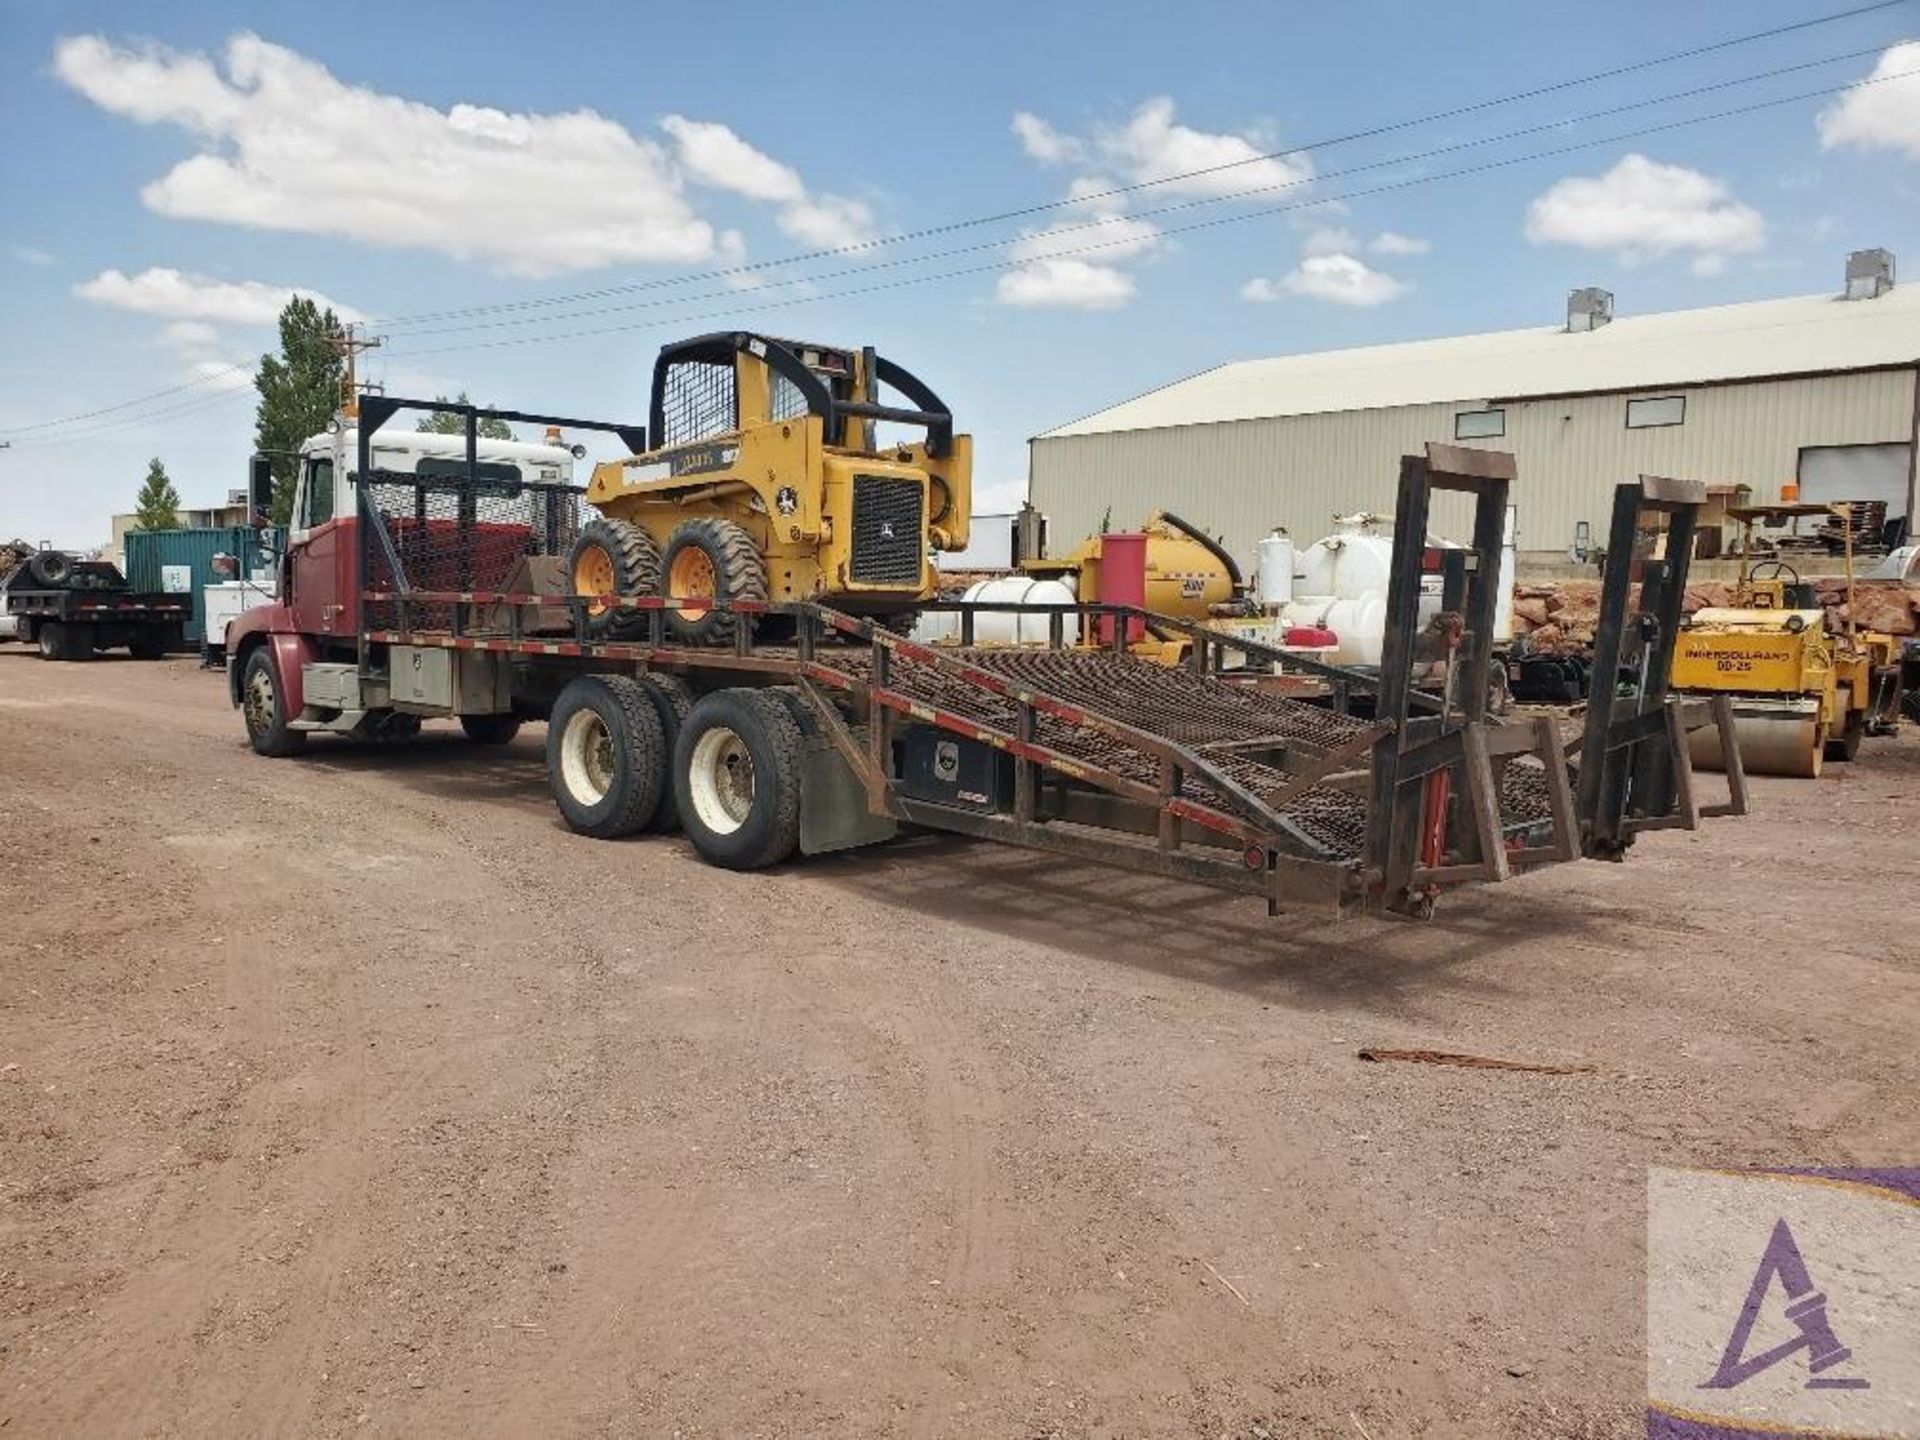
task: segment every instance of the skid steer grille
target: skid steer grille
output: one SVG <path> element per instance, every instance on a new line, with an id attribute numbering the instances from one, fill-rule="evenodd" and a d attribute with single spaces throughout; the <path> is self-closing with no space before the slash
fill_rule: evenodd
<path id="1" fill-rule="evenodd" d="M 890 477 L 855 476 L 853 488 L 851 559 L 851 579 L 857 584 L 920 586 L 924 556 L 922 487 L 917 481 Z"/>

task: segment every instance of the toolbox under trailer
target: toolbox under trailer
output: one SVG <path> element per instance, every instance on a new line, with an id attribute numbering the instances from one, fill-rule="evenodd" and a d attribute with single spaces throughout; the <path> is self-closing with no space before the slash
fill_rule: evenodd
<path id="1" fill-rule="evenodd" d="M 581 597 L 525 581 L 555 573 L 582 520 L 577 486 L 379 472 L 371 463 L 370 436 L 400 409 L 456 409 L 472 436 L 490 414 L 540 424 L 550 417 L 369 396 L 361 405 L 352 621 L 326 637 L 278 634 L 254 612 L 230 661 L 233 694 L 262 748 L 248 682 L 256 676 L 304 700 L 299 714 L 269 715 L 283 727 L 339 728 L 337 713 L 459 718 L 478 739 L 509 736 L 520 718 L 548 719 L 548 778 L 569 825 L 598 837 L 682 827 L 704 859 L 742 869 L 884 841 L 908 827 L 949 832 L 1264 897 L 1270 908 L 1336 914 L 1367 907 L 1425 915 L 1443 890 L 1589 856 L 1618 860 L 1637 832 L 1745 812 L 1745 784 L 1734 752 L 1725 802 L 1701 804 L 1687 757 L 1686 732 L 1703 724 L 1732 730 L 1725 705 L 1668 698 L 1665 685 L 1689 547 L 1646 565 L 1637 604 L 1623 566 L 1609 571 L 1600 626 L 1602 656 L 1623 683 L 1574 725 L 1562 717 L 1501 718 L 1488 712 L 1493 622 L 1512 456 L 1436 444 L 1402 462 L 1383 663 L 1377 674 L 1305 662 L 1260 643 L 1118 604 L 1051 606 L 1046 646 L 973 646 L 976 615 L 1013 606 L 945 603 L 960 615 L 961 645 L 918 644 L 873 621 L 816 605 L 733 601 L 742 623 L 723 649 L 671 642 L 665 611 L 689 605 L 652 596 Z M 1475 499 L 1473 544 L 1449 558 L 1441 617 L 1422 629 L 1417 602 L 1433 491 L 1465 491 Z M 1631 533 L 1652 510 L 1684 533 L 1706 497 L 1699 484 L 1645 479 L 1618 487 L 1614 531 Z M 1128 653 L 1128 639 L 1147 629 L 1192 637 L 1189 663 L 1173 668 Z M 1319 705 L 1278 693 L 1275 664 L 1321 677 L 1332 702 Z M 647 615 L 618 641 L 595 639 L 608 606 Z M 645 442 L 633 427 L 594 424 L 636 446 Z"/>

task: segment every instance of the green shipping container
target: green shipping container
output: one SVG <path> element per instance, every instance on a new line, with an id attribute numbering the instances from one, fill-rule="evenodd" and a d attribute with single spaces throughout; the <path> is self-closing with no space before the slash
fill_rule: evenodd
<path id="1" fill-rule="evenodd" d="M 251 577 L 257 572 L 271 573 L 271 558 L 263 555 L 258 532 L 244 527 L 129 532 L 125 537 L 125 570 L 130 587 L 137 591 L 165 591 L 169 577 L 178 582 L 180 575 L 168 576 L 167 567 L 184 567 L 192 603 L 192 613 L 186 627 L 186 641 L 197 648 L 204 640 L 204 586 L 219 579 Z M 212 562 L 218 553 L 239 558 L 241 567 L 235 576 L 216 576 Z M 285 531 L 277 526 L 272 532 L 274 547 L 284 547 Z"/>

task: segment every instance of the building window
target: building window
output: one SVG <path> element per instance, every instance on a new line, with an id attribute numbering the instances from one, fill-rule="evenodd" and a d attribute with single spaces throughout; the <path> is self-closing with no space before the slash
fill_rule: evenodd
<path id="1" fill-rule="evenodd" d="M 1685 396 L 1667 396 L 1627 400 L 1625 424 L 1627 428 L 1651 428 L 1682 425 L 1685 417 Z"/>
<path id="2" fill-rule="evenodd" d="M 1457 413 L 1455 417 L 1455 439 L 1500 438 L 1504 436 L 1504 409 L 1487 409 L 1479 411 Z"/>

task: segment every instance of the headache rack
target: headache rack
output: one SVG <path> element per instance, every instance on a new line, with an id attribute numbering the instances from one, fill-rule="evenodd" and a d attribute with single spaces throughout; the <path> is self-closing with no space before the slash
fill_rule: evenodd
<path id="1" fill-rule="evenodd" d="M 1670 700 L 1665 685 L 1690 545 L 1669 546 L 1670 562 L 1648 562 L 1634 614 L 1622 547 L 1608 570 L 1600 625 L 1602 673 L 1622 676 L 1616 696 L 1597 696 L 1584 716 L 1495 717 L 1488 710 L 1493 621 L 1512 456 L 1436 444 L 1402 462 L 1383 662 L 1377 674 L 1307 662 L 1258 642 L 1120 604 L 1051 605 L 1044 647 L 972 645 L 978 614 L 1032 607 L 951 602 L 926 607 L 960 612 L 959 646 L 918 644 L 868 619 L 812 604 L 737 601 L 725 607 L 752 618 L 724 649 L 671 642 L 664 617 L 678 602 L 638 595 L 598 601 L 649 614 L 643 637 L 607 643 L 589 638 L 587 600 L 527 579 L 554 572 L 581 519 L 576 488 L 370 474 L 361 489 L 362 670 L 377 676 L 395 646 L 504 653 L 525 670 L 668 671 L 703 690 L 747 684 L 791 686 L 858 803 L 848 832 L 875 839 L 902 822 L 1263 896 L 1270 908 L 1334 914 L 1370 906 L 1423 915 L 1443 889 L 1588 856 L 1618 859 L 1637 832 L 1745 812 L 1745 789 L 1724 703 Z M 1461 490 L 1475 497 L 1474 541 L 1448 565 L 1440 618 L 1422 629 L 1417 612 L 1432 491 Z M 1706 495 L 1701 485 L 1646 479 L 1618 487 L 1614 529 L 1631 534 L 1648 510 L 1663 511 L 1683 539 Z M 1729 758 L 1727 802 L 1700 805 L 1687 757 L 1686 731 L 1717 723 Z M 937 766 L 970 766 L 983 778 L 964 803 L 932 797 L 915 781 L 931 745 Z M 1193 641 L 1177 669 L 1127 652 L 1132 621 Z M 1311 703 L 1274 691 L 1275 664 L 1322 677 L 1331 703 Z"/>

